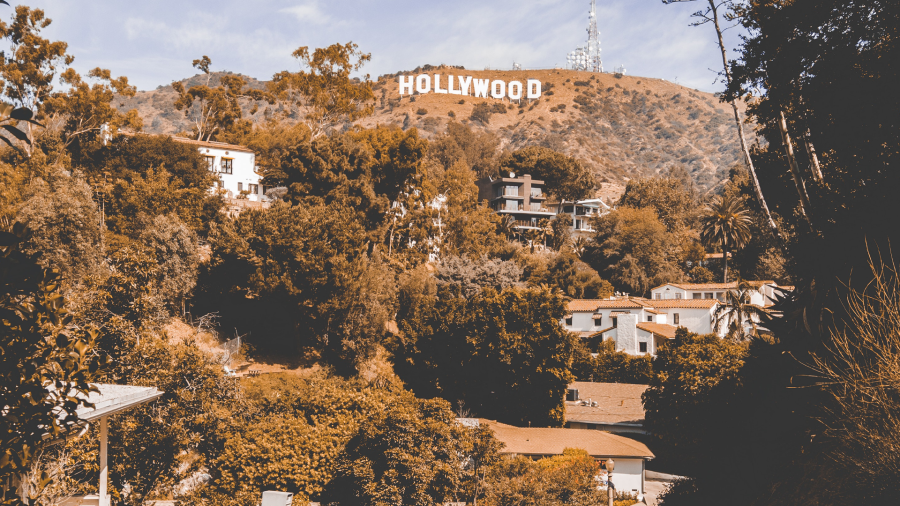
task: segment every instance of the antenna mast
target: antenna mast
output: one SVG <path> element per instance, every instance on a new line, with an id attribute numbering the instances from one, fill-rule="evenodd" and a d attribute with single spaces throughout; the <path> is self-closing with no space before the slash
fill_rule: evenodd
<path id="1" fill-rule="evenodd" d="M 596 0 L 591 0 L 591 8 L 589 14 L 588 40 L 587 47 L 588 65 L 586 70 L 594 72 L 603 72 L 599 35 L 596 16 Z"/>

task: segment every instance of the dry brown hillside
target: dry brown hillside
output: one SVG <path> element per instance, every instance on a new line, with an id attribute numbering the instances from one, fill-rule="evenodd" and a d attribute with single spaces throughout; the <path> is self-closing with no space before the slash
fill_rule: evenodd
<path id="1" fill-rule="evenodd" d="M 614 195 L 621 192 L 622 184 L 629 179 L 641 175 L 656 174 L 678 165 L 684 165 L 700 188 L 713 188 L 727 176 L 728 168 L 741 160 L 739 146 L 729 106 L 712 95 L 659 79 L 609 74 L 595 74 L 564 70 L 504 71 L 483 71 L 433 67 L 424 73 L 468 75 L 481 79 L 519 80 L 538 79 L 543 82 L 543 95 L 539 100 L 517 104 L 499 100 L 433 93 L 400 98 L 396 74 L 381 76 L 375 84 L 376 110 L 374 115 L 361 121 L 360 125 L 395 124 L 404 128 L 417 127 L 428 137 L 442 132 L 449 121 L 456 120 L 499 135 L 504 149 L 513 149 L 530 145 L 544 145 L 576 157 L 592 169 L 603 184 L 603 193 Z M 122 101 L 121 108 L 137 108 L 144 119 L 147 132 L 173 133 L 191 128 L 172 106 L 175 96 L 171 86 L 162 86 L 153 91 L 141 92 L 133 99 Z M 487 102 L 493 111 L 487 123 L 470 119 L 474 105 Z M 253 119 L 263 118 L 267 108 L 263 106 Z M 247 78 L 255 86 L 263 86 L 262 82 Z M 200 76 L 185 81 L 192 85 Z"/>

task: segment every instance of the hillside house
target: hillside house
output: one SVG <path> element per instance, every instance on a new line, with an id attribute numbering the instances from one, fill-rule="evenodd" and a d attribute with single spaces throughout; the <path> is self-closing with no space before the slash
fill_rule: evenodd
<path id="1" fill-rule="evenodd" d="M 254 202 L 261 202 L 267 200 L 255 162 L 255 153 L 247 147 L 219 142 L 194 140 L 180 137 L 171 137 L 174 141 L 195 146 L 205 160 L 208 171 L 215 173 L 219 181 L 210 191 L 223 190 L 227 198 L 238 198 L 243 195 L 245 199 Z"/>
<path id="2" fill-rule="evenodd" d="M 565 402 L 566 428 L 600 430 L 626 435 L 631 434 L 646 434 L 643 425 L 645 417 L 642 395 L 649 385 L 614 383 L 588 382 L 574 382 L 568 386 Z"/>
<path id="3" fill-rule="evenodd" d="M 653 300 L 636 297 L 612 297 L 608 299 L 578 299 L 570 301 L 562 323 L 567 330 L 575 332 L 582 338 L 598 338 L 603 341 L 613 340 L 616 350 L 635 355 L 655 355 L 659 346 L 667 339 L 674 339 L 677 328 L 683 326 L 693 333 L 704 334 L 713 332 L 715 326 L 714 319 L 715 310 L 720 304 L 717 299 L 683 299 Z"/>
<path id="4" fill-rule="evenodd" d="M 609 212 L 612 209 L 600 199 L 588 199 L 575 202 L 562 201 L 562 203 L 554 202 L 547 204 L 548 209 L 556 216 L 562 214 L 566 214 L 570 216 L 572 220 L 572 232 L 575 237 L 591 237 L 596 231 L 591 222 L 593 218 L 601 216 Z"/>
<path id="5" fill-rule="evenodd" d="M 644 493 L 645 472 L 646 462 L 654 458 L 654 454 L 642 443 L 625 437 L 598 430 L 560 428 L 522 428 L 484 419 L 463 418 L 458 419 L 459 423 L 470 426 L 487 425 L 494 433 L 495 437 L 505 445 L 499 453 L 509 455 L 519 455 L 535 459 L 562 455 L 567 448 L 584 450 L 605 469 L 605 462 L 609 459 L 614 459 L 615 465 L 612 481 L 617 491 L 636 495 Z"/>
<path id="6" fill-rule="evenodd" d="M 668 283 L 651 289 L 651 299 L 655 301 L 659 300 L 702 299 L 715 299 L 724 303 L 726 292 L 737 290 L 739 283 L 735 281 L 728 283 L 707 283 L 701 284 L 679 283 Z M 752 281 L 748 282 L 753 288 L 750 293 L 751 297 L 751 303 L 761 307 L 767 307 L 775 300 L 777 283 L 770 281 Z"/>
<path id="7" fill-rule="evenodd" d="M 486 201 L 491 209 L 502 216 L 511 216 L 515 221 L 516 228 L 520 230 L 529 229 L 538 229 L 540 220 L 553 217 L 554 213 L 549 210 L 545 204 L 546 196 L 543 191 L 544 182 L 540 180 L 533 180 L 529 174 L 518 177 L 513 173 L 508 173 L 509 177 L 491 178 L 484 178 L 476 181 L 479 191 L 479 201 Z"/>

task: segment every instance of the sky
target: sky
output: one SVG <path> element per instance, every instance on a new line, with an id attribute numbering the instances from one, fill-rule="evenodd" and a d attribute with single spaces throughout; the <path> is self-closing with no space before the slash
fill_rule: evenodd
<path id="1" fill-rule="evenodd" d="M 510 69 L 515 61 L 527 69 L 565 67 L 567 53 L 586 42 L 590 0 L 459 0 L 455 1 L 367 0 L 159 0 L 141 3 L 133 0 L 13 0 L 9 2 L 43 9 L 53 23 L 42 32 L 47 39 L 67 41 L 77 71 L 84 73 L 95 66 L 110 69 L 114 76 L 124 75 L 143 91 L 197 74 L 190 62 L 207 54 L 212 60 L 212 70 L 226 70 L 266 80 L 279 71 L 301 69 L 291 53 L 300 46 L 313 48 L 351 41 L 373 57 L 361 70 L 372 76 L 412 69 L 425 64 L 462 65 L 469 69 Z M 690 15 L 706 2 L 690 2 L 665 5 L 659 0 L 597 0 L 598 24 L 605 71 L 624 64 L 628 75 L 662 78 L 705 91 L 721 91 L 716 74 L 722 66 L 714 30 L 710 24 L 692 28 Z M 741 27 L 726 31 L 726 46 L 733 58 Z M 0 4 L 0 14 L 12 15 L 12 10 Z"/>

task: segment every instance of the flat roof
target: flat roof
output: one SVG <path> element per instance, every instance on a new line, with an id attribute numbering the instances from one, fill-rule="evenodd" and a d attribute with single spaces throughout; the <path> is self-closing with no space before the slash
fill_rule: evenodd
<path id="1" fill-rule="evenodd" d="M 567 422 L 618 424 L 633 426 L 640 426 L 644 423 L 645 414 L 642 399 L 642 395 L 649 385 L 635 384 L 592 382 L 572 382 L 568 388 L 578 390 L 579 401 L 566 401 L 565 405 Z M 589 400 L 598 406 L 588 405 L 582 405 L 582 401 Z"/>
<path id="2" fill-rule="evenodd" d="M 117 413 L 157 399 L 162 396 L 163 392 L 154 387 L 147 387 L 127 385 L 101 384 L 94 384 L 100 392 L 92 392 L 87 396 L 86 400 L 94 405 L 94 408 L 82 407 L 77 410 L 78 417 L 83 420 L 90 421 Z"/>

